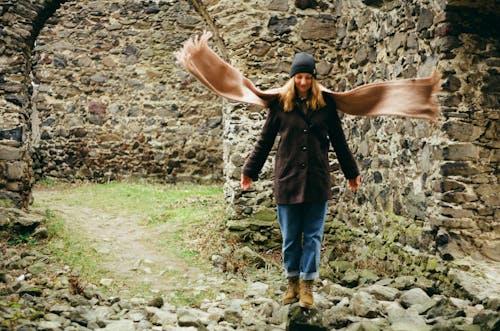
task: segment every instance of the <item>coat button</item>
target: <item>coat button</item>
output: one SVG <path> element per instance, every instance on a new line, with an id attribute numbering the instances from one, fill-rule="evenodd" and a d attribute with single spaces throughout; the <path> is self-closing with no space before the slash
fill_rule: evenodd
<path id="1" fill-rule="evenodd" d="M 301 163 L 301 165 L 300 165 L 303 169 L 304 167 L 305 169 L 306 165 L 305 163 Z"/>
<path id="2" fill-rule="evenodd" d="M 304 134 L 305 133 L 308 133 L 308 129 L 303 129 Z"/>
<path id="3" fill-rule="evenodd" d="M 302 146 L 301 150 L 302 148 L 302 151 L 306 151 L 307 149 L 307 147 L 306 146 Z"/>

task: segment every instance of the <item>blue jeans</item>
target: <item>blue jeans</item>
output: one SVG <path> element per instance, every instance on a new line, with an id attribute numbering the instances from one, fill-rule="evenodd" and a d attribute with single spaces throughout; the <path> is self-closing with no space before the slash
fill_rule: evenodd
<path id="1" fill-rule="evenodd" d="M 288 277 L 300 276 L 301 279 L 308 280 L 313 280 L 319 277 L 319 273 L 320 253 L 325 221 L 327 206 L 327 201 L 320 202 L 293 204 L 284 205 L 280 203 L 277 207 L 278 220 L 281 230 L 283 240 L 282 251 L 282 256 L 287 276 Z"/>

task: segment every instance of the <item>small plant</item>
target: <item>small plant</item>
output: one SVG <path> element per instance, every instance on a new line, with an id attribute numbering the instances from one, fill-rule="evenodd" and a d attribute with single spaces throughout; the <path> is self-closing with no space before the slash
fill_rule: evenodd
<path id="1" fill-rule="evenodd" d="M 64 220 L 60 217 L 53 211 L 50 209 L 46 209 L 44 214 L 43 221 L 46 226 L 47 226 L 47 230 L 49 235 L 49 239 L 55 237 L 63 232 L 64 228 Z"/>
<path id="2" fill-rule="evenodd" d="M 208 289 L 207 290 L 197 291 L 176 290 L 173 295 L 172 299 L 172 303 L 177 306 L 181 306 L 200 307 L 201 303 L 208 298 L 213 298 L 215 296 L 212 290 Z"/>
<path id="3" fill-rule="evenodd" d="M 34 237 L 33 239 L 30 234 L 26 233 L 27 234 L 20 234 L 16 236 L 11 238 L 7 241 L 7 245 L 9 246 L 13 246 L 21 244 L 26 244 L 32 247 L 36 246 L 38 244 L 37 243 Z"/>
<path id="4" fill-rule="evenodd" d="M 199 256 L 199 252 L 197 250 L 191 249 L 185 249 L 180 251 L 180 256 L 188 258 L 193 258 Z"/>
<path id="5" fill-rule="evenodd" d="M 59 184 L 58 183 L 58 182 L 52 179 L 45 178 L 38 181 L 38 183 L 36 184 L 49 187 L 53 187 Z"/>

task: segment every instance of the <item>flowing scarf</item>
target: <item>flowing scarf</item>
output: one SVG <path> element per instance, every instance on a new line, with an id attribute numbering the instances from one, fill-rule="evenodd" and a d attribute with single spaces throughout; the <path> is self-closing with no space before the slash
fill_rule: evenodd
<path id="1" fill-rule="evenodd" d="M 331 95 L 336 102 L 337 109 L 344 113 L 357 116 L 394 116 L 409 117 L 429 120 L 436 123 L 440 113 L 439 106 L 435 99 L 435 93 L 440 90 L 440 76 L 436 70 L 430 77 L 422 78 L 406 79 L 372 83 L 366 84 L 344 92 L 333 92 L 322 85 L 322 90 Z M 230 100 L 267 107 L 272 100 L 278 97 L 281 88 L 262 90 L 258 88 L 240 72 L 217 55 L 208 45 L 208 41 L 212 34 L 206 31 L 200 36 L 195 36 L 187 40 L 180 51 L 176 53 L 177 61 L 189 72 L 210 90 L 219 95 Z"/>

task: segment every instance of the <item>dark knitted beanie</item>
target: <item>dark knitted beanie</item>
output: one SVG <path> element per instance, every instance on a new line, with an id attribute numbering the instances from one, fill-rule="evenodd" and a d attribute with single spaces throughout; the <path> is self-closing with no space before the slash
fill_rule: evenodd
<path id="1" fill-rule="evenodd" d="M 298 73 L 308 73 L 312 75 L 315 79 L 316 77 L 315 60 L 313 56 L 309 53 L 305 52 L 301 52 L 296 54 L 292 63 L 290 73 L 290 77 L 292 77 Z"/>

